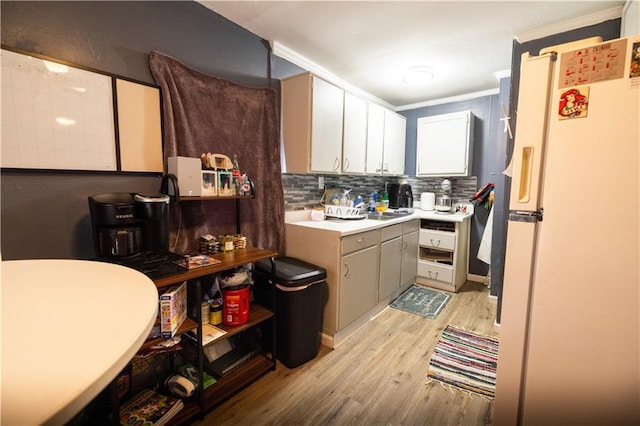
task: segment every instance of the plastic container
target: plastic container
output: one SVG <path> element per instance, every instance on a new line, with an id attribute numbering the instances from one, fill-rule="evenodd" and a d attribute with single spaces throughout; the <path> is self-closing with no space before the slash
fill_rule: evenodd
<path id="1" fill-rule="evenodd" d="M 228 326 L 235 326 L 242 325 L 248 322 L 249 318 L 250 302 L 250 293 L 248 284 L 245 284 L 237 286 L 222 289 L 223 298 L 222 317 L 222 323 Z"/>
<path id="2" fill-rule="evenodd" d="M 255 284 L 254 289 L 256 300 L 266 306 L 273 308 L 274 292 L 276 307 L 276 354 L 281 363 L 289 368 L 294 368 L 316 357 L 320 346 L 323 310 L 326 292 L 326 269 L 317 266 L 292 257 L 279 257 L 274 260 L 276 269 L 275 276 L 275 285 L 269 279 L 272 271 L 270 260 L 263 260 L 256 262 L 254 277 Z"/>
<path id="3" fill-rule="evenodd" d="M 420 206 L 421 210 L 429 211 L 433 211 L 435 208 L 435 193 L 429 192 L 425 192 L 421 194 L 420 201 Z"/>

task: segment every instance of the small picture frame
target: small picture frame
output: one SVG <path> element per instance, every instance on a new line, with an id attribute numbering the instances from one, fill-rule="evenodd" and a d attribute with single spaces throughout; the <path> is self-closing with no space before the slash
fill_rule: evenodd
<path id="1" fill-rule="evenodd" d="M 217 196 L 218 194 L 217 179 L 217 175 L 215 171 L 205 171 L 201 171 L 202 177 L 202 187 L 201 196 Z"/>
<path id="2" fill-rule="evenodd" d="M 233 196 L 236 194 L 235 187 L 233 180 L 232 173 L 225 171 L 218 171 L 218 192 L 220 196 Z"/>

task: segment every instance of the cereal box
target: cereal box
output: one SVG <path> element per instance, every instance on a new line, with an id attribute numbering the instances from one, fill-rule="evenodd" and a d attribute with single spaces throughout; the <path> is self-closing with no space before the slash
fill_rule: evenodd
<path id="1" fill-rule="evenodd" d="M 187 285 L 186 281 L 181 284 L 171 287 L 160 296 L 161 332 L 163 338 L 169 338 L 173 337 L 186 318 L 187 304 L 186 300 L 187 294 Z"/>

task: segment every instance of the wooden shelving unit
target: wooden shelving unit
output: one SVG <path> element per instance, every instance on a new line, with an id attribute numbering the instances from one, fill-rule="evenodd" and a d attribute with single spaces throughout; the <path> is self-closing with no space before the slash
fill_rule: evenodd
<path id="1" fill-rule="evenodd" d="M 256 354 L 244 364 L 236 370 L 223 377 L 217 378 L 217 383 L 205 390 L 200 389 L 192 396 L 184 400 L 185 407 L 171 420 L 170 424 L 183 425 L 192 424 L 197 418 L 201 418 L 209 411 L 262 376 L 275 369 L 275 354 L 262 352 Z M 228 270 L 238 266 L 254 263 L 260 260 L 276 257 L 278 252 L 252 247 L 219 253 L 211 256 L 221 261 L 219 264 L 205 266 L 169 276 L 158 278 L 153 280 L 159 290 L 169 286 L 191 280 L 196 280 L 196 297 L 200 298 L 199 278 Z M 272 311 L 253 302 L 250 307 L 249 322 L 239 326 L 228 326 L 222 325 L 216 326 L 226 331 L 225 335 L 208 344 L 209 345 L 231 337 L 249 329 L 260 325 L 274 316 Z M 179 334 L 192 330 L 199 330 L 198 320 L 187 318 L 177 333 Z M 204 368 L 204 355 L 201 349 L 198 355 L 198 367 L 202 372 Z M 153 345 L 163 339 L 155 339 L 144 344 L 143 348 Z M 202 335 L 197 342 L 201 342 Z M 210 197 L 217 199 L 221 197 Z"/>

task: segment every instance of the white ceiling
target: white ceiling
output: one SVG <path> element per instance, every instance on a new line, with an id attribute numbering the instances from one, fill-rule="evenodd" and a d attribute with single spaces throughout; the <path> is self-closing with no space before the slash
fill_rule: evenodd
<path id="1" fill-rule="evenodd" d="M 577 1 L 573 0 L 537 1 L 215 1 L 201 0 L 201 4 L 270 42 L 276 54 L 353 92 L 382 101 L 389 106 L 399 108 L 479 92 L 498 89 L 496 73 L 507 72 L 511 66 L 511 50 L 514 37 L 522 42 L 619 17 L 625 1 Z M 415 66 L 429 66 L 435 77 L 427 84 L 411 87 L 401 83 L 403 70 Z"/>

